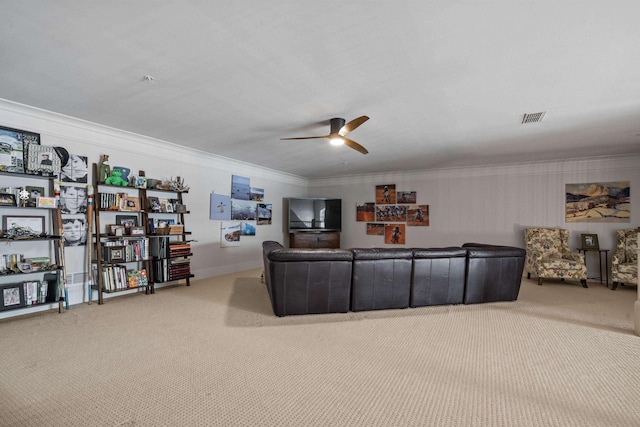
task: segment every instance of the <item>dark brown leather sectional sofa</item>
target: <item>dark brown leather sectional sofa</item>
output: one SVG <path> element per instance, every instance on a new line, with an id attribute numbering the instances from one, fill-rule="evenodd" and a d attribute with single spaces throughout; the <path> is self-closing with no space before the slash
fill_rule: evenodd
<path id="1" fill-rule="evenodd" d="M 449 304 L 467 304 L 517 300 L 524 266 L 525 250 L 515 247 L 468 243 L 461 247 L 429 248 L 289 249 L 274 241 L 266 241 L 262 243 L 266 285 L 274 313 L 278 316 L 403 308 Z"/>

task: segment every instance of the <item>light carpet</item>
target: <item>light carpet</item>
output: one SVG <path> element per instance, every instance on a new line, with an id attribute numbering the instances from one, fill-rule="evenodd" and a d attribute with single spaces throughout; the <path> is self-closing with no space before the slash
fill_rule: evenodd
<path id="1" fill-rule="evenodd" d="M 106 300 L 105 305 L 76 305 L 62 315 L 52 311 L 1 321 L 0 426 L 639 426 L 640 338 L 634 335 L 632 317 L 636 288 L 612 290 L 593 282 L 587 290 L 571 282 L 545 282 L 542 287 L 525 279 L 517 302 L 448 306 L 278 318 L 273 315 L 264 284 L 260 284 L 260 269 L 216 278 L 192 281 L 192 287 L 177 286 L 158 289 L 154 295 L 135 294 Z"/>

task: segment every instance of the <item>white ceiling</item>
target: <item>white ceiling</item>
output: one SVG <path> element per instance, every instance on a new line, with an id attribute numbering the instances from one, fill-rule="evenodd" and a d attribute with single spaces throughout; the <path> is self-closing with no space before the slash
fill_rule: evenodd
<path id="1" fill-rule="evenodd" d="M 475 1 L 301 1 L 228 1 L 202 0 L 152 1 L 0 0 L 0 97 L 17 102 L 309 178 L 379 172 L 640 153 L 640 2 L 635 0 Z M 333 147 L 324 140 L 280 141 L 281 137 L 327 135 L 331 117 L 344 117 L 347 121 L 366 114 L 371 118 L 349 136 L 371 152 L 366 156 L 346 147 Z M 547 112 L 541 123 L 521 124 L 523 113 Z M 145 74 L 155 79 L 145 83 Z"/>

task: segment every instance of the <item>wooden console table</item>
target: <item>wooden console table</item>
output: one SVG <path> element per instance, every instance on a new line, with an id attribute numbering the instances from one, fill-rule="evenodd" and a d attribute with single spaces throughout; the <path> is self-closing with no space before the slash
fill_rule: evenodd
<path id="1" fill-rule="evenodd" d="M 290 233 L 290 240 L 289 244 L 290 248 L 340 248 L 340 232 L 297 232 L 295 233 Z"/>

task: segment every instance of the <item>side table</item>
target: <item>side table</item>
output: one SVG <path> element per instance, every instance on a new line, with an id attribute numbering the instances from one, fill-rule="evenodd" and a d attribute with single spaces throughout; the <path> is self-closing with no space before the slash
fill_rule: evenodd
<path id="1" fill-rule="evenodd" d="M 591 277 L 591 279 L 599 279 L 601 284 L 603 283 L 602 266 L 602 255 L 604 252 L 605 258 L 605 269 L 606 281 L 605 283 L 607 287 L 609 283 L 608 266 L 608 255 L 609 249 L 590 249 L 578 248 L 577 250 L 580 254 L 580 252 L 584 252 L 586 258 L 586 254 L 590 251 L 594 252 L 598 252 L 599 264 L 599 277 Z"/>

